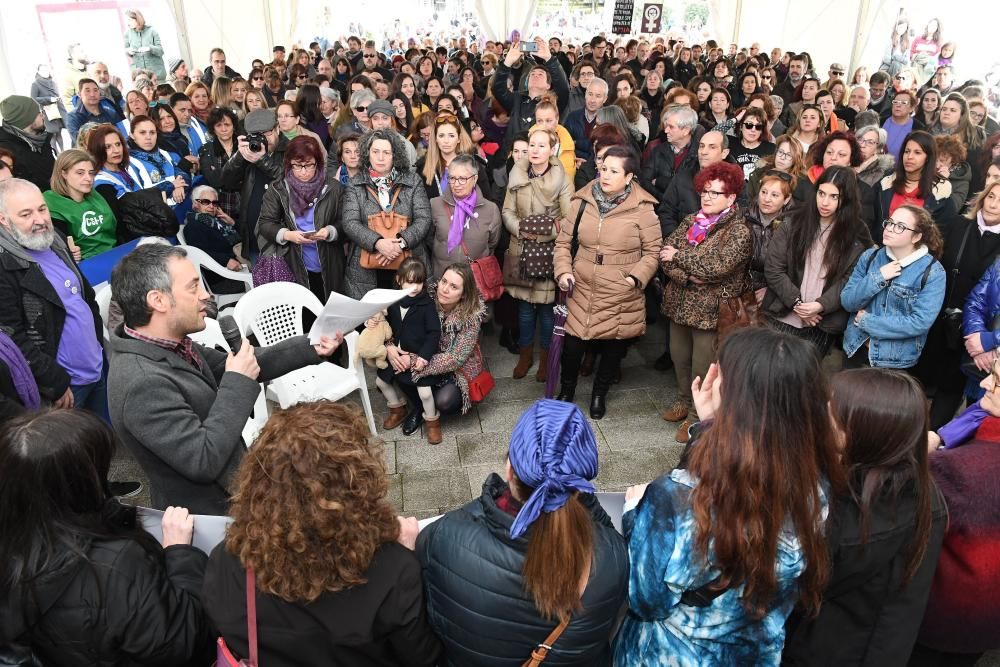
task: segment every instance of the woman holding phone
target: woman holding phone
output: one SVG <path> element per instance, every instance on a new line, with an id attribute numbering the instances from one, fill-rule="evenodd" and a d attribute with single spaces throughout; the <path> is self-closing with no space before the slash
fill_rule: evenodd
<path id="1" fill-rule="evenodd" d="M 312 135 L 302 135 L 291 140 L 285 152 L 283 173 L 265 192 L 256 231 L 261 254 L 267 254 L 273 248 L 276 255 L 284 258 L 299 284 L 310 289 L 324 304 L 332 291 L 343 292 L 345 259 L 342 241 L 344 237 L 339 219 L 341 185 L 338 181 L 326 178 L 325 159 L 320 144 Z"/>

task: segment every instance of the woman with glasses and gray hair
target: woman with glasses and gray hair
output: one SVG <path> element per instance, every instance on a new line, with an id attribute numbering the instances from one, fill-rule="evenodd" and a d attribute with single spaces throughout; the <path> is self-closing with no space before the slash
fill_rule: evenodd
<path id="1" fill-rule="evenodd" d="M 351 94 L 349 102 L 349 109 L 353 116 L 351 120 L 339 126 L 336 131 L 335 136 L 337 140 L 347 134 L 363 134 L 371 129 L 371 122 L 368 116 L 367 110 L 369 105 L 376 100 L 375 94 L 370 90 L 366 88 L 362 88 Z"/>
<path id="2" fill-rule="evenodd" d="M 862 160 L 861 164 L 855 168 L 859 180 L 874 188 L 887 174 L 892 173 L 895 169 L 896 160 L 894 156 L 885 152 L 888 139 L 888 135 L 885 129 L 872 125 L 855 129 L 855 136 L 860 147 Z"/>
<path id="3" fill-rule="evenodd" d="M 431 243 L 432 265 L 432 277 L 439 278 L 450 264 L 457 262 L 469 262 L 492 255 L 499 241 L 502 227 L 501 213 L 495 203 L 486 198 L 478 184 L 479 169 L 476 158 L 467 154 L 459 154 L 454 157 L 448 167 L 448 185 L 441 195 L 429 201 L 434 227 Z"/>

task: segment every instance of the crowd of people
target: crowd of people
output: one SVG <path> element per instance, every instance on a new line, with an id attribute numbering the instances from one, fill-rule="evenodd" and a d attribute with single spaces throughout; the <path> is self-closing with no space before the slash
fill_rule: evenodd
<path id="1" fill-rule="evenodd" d="M 550 664 L 845 664 L 970 665 L 998 644 L 1000 578 L 996 573 L 1000 423 L 1000 133 L 993 90 L 977 78 L 958 82 L 937 21 L 919 38 L 897 24 L 889 56 L 872 74 L 833 63 L 823 82 L 809 54 L 656 38 L 565 44 L 559 39 L 378 48 L 355 35 L 324 49 L 279 46 L 240 75 L 217 47 L 203 70 L 167 58 L 140 12 L 129 11 L 126 43 L 133 70 L 124 84 L 72 45 L 61 84 L 40 67 L 30 93 L 0 100 L 0 469 L 0 586 L 7 601 L 0 625 L 1 650 L 46 664 L 210 664 L 216 646 L 263 664 L 520 665 L 535 651 Z M 241 434 L 263 381 L 339 356 L 342 335 L 220 352 L 191 342 L 215 308 L 212 296 L 242 284 L 205 283 L 184 246 L 201 249 L 226 268 L 252 271 L 255 284 L 292 281 L 324 301 L 332 291 L 358 299 L 374 288 L 401 288 L 408 295 L 364 328 L 390 327 L 376 384 L 390 408 L 381 426 L 441 443 L 448 419 L 484 399 L 482 335 L 494 335 L 517 358 L 513 379 L 557 389 L 527 410 L 511 434 L 506 474 L 488 477 L 481 497 L 424 528 L 392 511 L 381 453 L 360 414 L 337 403 L 307 403 L 274 413 L 249 449 Z M 599 458 L 592 429 L 574 402 L 579 377 L 594 374 L 588 415 L 597 421 L 617 408 L 608 398 L 634 345 L 661 316 L 668 326 L 654 369 L 677 381 L 677 399 L 663 410 L 664 438 L 686 444 L 680 466 L 628 491 L 620 533 L 594 497 Z M 139 529 L 135 511 L 117 501 L 138 486 L 107 479 L 117 444 L 131 451 L 149 480 L 152 506 L 165 511 L 160 544 Z M 111 274 L 112 316 L 105 322 L 80 263 L 133 243 Z M 210 557 L 191 546 L 193 514 L 229 515 L 235 520 Z"/>

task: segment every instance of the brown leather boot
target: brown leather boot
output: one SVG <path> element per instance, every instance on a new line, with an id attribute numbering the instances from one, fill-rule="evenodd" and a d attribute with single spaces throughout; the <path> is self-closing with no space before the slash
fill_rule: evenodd
<path id="1" fill-rule="evenodd" d="M 533 346 L 520 347 L 520 356 L 518 362 L 513 371 L 513 378 L 518 379 L 525 377 L 527 373 L 533 365 Z"/>
<path id="2" fill-rule="evenodd" d="M 545 382 L 547 379 L 547 375 L 549 355 L 549 351 L 543 348 L 540 352 L 539 363 L 535 378 L 537 382 Z"/>
<path id="3" fill-rule="evenodd" d="M 425 432 L 427 440 L 429 444 L 440 444 L 443 438 L 440 423 L 440 417 L 439 415 L 432 418 L 424 416 L 424 420 Z"/>
<path id="4" fill-rule="evenodd" d="M 384 421 L 382 425 L 384 430 L 392 430 L 399 426 L 404 420 L 408 412 L 407 405 L 404 403 L 403 405 L 389 408 L 389 413 Z"/>

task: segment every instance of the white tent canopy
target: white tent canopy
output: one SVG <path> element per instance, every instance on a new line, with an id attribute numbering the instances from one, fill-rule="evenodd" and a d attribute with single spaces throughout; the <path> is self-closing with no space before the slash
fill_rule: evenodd
<path id="1" fill-rule="evenodd" d="M 0 96 L 27 92 L 38 64 L 49 62 L 57 78 L 66 58 L 66 45 L 79 41 L 92 58 L 106 62 L 114 73 L 128 72 L 121 36 L 125 28 L 124 9 L 134 7 L 144 12 L 148 23 L 159 31 L 168 59 L 183 58 L 191 68 L 207 66 L 211 47 L 222 46 L 231 65 L 243 73 L 252 58 L 269 59 L 273 44 L 292 45 L 298 28 L 311 23 L 321 1 L 277 0 L 137 0 L 133 2 L 80 2 L 72 0 L 24 0 L 0 3 Z M 765 51 L 777 45 L 786 50 L 809 50 L 820 74 L 835 60 L 852 68 L 862 65 L 877 69 L 898 9 L 898 3 L 885 0 L 776 0 L 766 5 L 751 5 L 740 0 L 709 0 L 710 24 L 704 35 L 725 44 L 736 40 L 742 47 L 757 41 Z M 914 29 L 920 31 L 928 18 L 940 18 L 946 38 L 960 42 L 956 61 L 960 78 L 982 75 L 993 63 L 991 21 L 967 21 L 965 3 L 942 4 L 936 0 L 909 0 L 905 5 Z M 528 36 L 539 0 L 465 0 L 467 7 L 475 6 L 487 38 L 506 39 L 515 28 Z M 352 11 L 385 10 L 387 0 L 363 1 Z M 336 3 L 330 3 L 333 24 L 344 17 Z M 426 0 L 399 0 L 410 11 Z"/>

